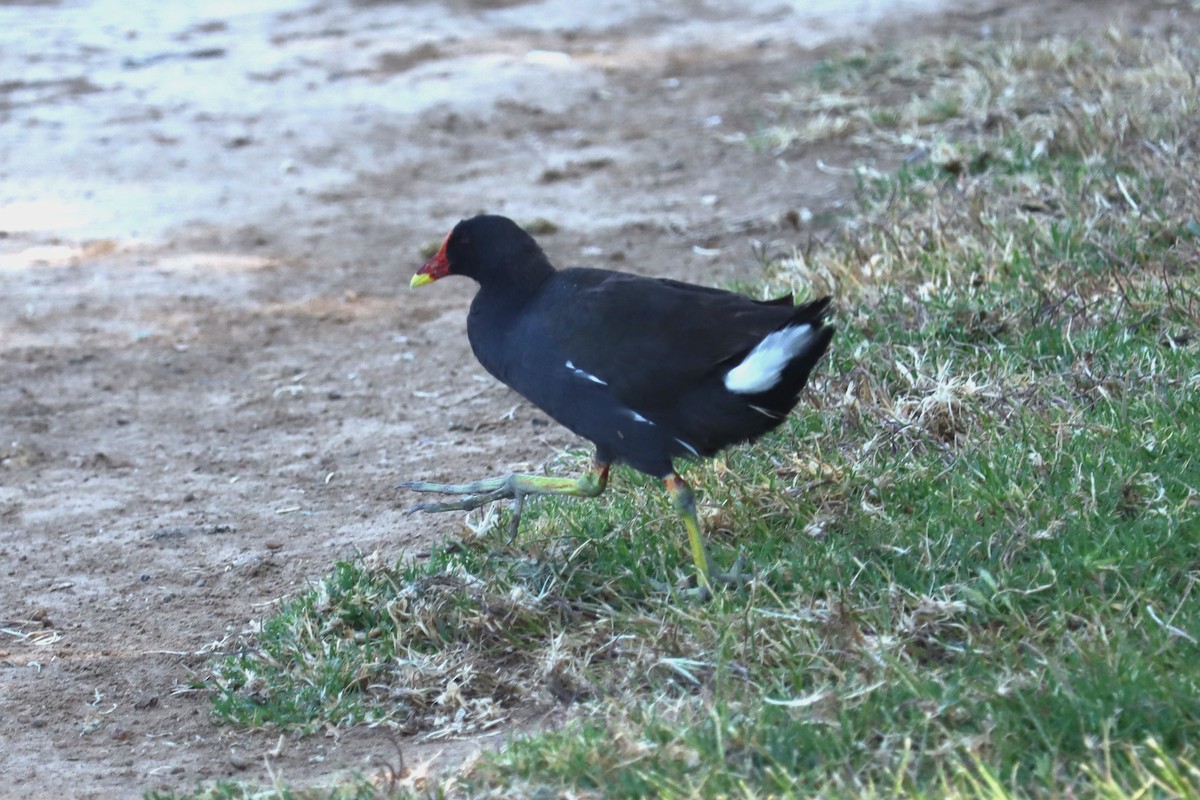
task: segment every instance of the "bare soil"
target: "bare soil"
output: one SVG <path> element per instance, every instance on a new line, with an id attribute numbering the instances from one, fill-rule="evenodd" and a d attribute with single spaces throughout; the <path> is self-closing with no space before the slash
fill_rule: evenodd
<path id="1" fill-rule="evenodd" d="M 422 552 L 461 526 L 461 518 L 405 515 L 414 498 L 392 488 L 399 480 L 468 478 L 533 468 L 576 441 L 483 372 L 470 355 L 463 326 L 472 286 L 454 280 L 409 293 L 421 246 L 438 241 L 459 218 L 484 210 L 555 225 L 541 240 L 556 263 L 600 265 L 703 282 L 755 277 L 755 244 L 786 253 L 813 235 L 801 210 L 837 206 L 853 185 L 844 169 L 863 156 L 847 144 L 768 154 L 736 140 L 768 120 L 767 95 L 786 89 L 806 66 L 847 46 L 916 34 L 1069 33 L 1109 25 L 1169 24 L 1171 5 L 1140 2 L 813 3 L 802 12 L 780 3 L 614 2 L 444 0 L 425 3 L 273 0 L 215 5 L 101 1 L 0 3 L 0 629 L 0 795 L 111 798 L 226 777 L 304 784 L 389 763 L 452 770 L 481 748 L 501 746 L 509 729 L 484 739 L 429 743 L 362 728 L 300 738 L 215 725 L 204 692 L 189 689 L 213 655 L 240 645 L 277 600 L 294 594 L 340 559 L 377 551 L 390 560 Z"/>

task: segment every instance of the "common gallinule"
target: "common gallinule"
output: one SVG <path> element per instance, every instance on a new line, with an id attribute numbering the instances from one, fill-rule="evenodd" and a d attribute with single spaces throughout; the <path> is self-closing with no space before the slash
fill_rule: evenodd
<path id="1" fill-rule="evenodd" d="M 468 276 L 480 284 L 467 319 L 467 334 L 476 357 L 487 370 L 574 433 L 595 443 L 593 466 L 578 479 L 519 474 L 462 484 L 406 483 L 400 486 L 418 491 L 468 495 L 459 501 L 420 504 L 413 511 L 469 510 L 498 499 L 514 499 L 511 530 L 516 533 L 523 496 L 547 494 L 594 497 L 605 490 L 610 463 L 621 462 L 663 481 L 687 530 L 701 592 L 709 593 L 714 575 L 702 540 L 691 489 L 674 470 L 674 458 L 711 456 L 730 444 L 750 441 L 777 427 L 797 403 L 798 394 L 832 338 L 834 330 L 823 322 L 829 298 L 794 306 L 791 295 L 759 302 L 738 294 L 679 282 L 591 268 L 554 269 L 535 240 L 509 218 L 484 214 L 457 223 L 440 248 L 410 280 L 414 288 L 450 275 Z"/>

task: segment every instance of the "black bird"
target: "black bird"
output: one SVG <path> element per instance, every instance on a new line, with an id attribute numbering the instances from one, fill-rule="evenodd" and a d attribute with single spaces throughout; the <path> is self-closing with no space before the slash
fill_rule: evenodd
<path id="1" fill-rule="evenodd" d="M 830 298 L 794 306 L 791 295 L 759 302 L 739 294 L 668 280 L 590 268 L 555 269 L 532 237 L 506 217 L 483 215 L 461 221 L 410 281 L 414 288 L 450 275 L 467 276 L 480 284 L 467 319 L 468 338 L 481 365 L 571 431 L 596 444 L 593 466 L 579 479 L 517 474 L 463 484 L 402 483 L 402 487 L 420 491 L 469 495 L 460 501 L 422 504 L 413 510 L 436 511 L 473 509 L 496 499 L 514 499 L 512 529 L 515 534 L 524 495 L 553 494 L 594 497 L 605 490 L 610 463 L 621 462 L 663 481 L 687 529 L 701 592 L 709 592 L 714 577 L 701 537 L 691 490 L 673 469 L 676 457 L 710 457 L 729 445 L 753 440 L 778 426 L 795 405 L 809 375 L 829 345 L 835 329 L 823 322 Z"/>

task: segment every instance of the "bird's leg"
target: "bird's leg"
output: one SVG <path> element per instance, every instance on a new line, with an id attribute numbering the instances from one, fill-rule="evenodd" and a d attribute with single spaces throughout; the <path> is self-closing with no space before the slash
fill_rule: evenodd
<path id="1" fill-rule="evenodd" d="M 673 472 L 664 479 L 664 483 L 676 510 L 683 520 L 688 536 L 693 558 L 697 571 L 697 583 L 701 594 L 711 595 L 711 565 L 702 538 L 693 494 L 687 483 L 677 474 Z"/>
<path id="2" fill-rule="evenodd" d="M 436 512 L 474 509 L 497 500 L 514 499 L 513 513 L 510 522 L 510 534 L 515 537 L 519 523 L 524 498 L 528 495 L 559 495 L 591 498 L 600 495 L 606 488 L 609 471 L 609 464 L 593 461 L 588 470 L 578 478 L 563 478 L 526 474 L 517 474 L 460 484 L 440 484 L 418 481 L 402 483 L 396 487 L 421 492 L 466 495 L 459 501 L 421 503 L 410 509 L 409 514 L 419 511 Z"/>
<path id="3" fill-rule="evenodd" d="M 712 595 L 712 585 L 714 581 L 725 584 L 744 584 L 748 579 L 740 574 L 744 559 L 739 557 L 731 573 L 713 573 L 711 565 L 703 540 L 692 491 L 686 482 L 675 472 L 664 478 L 664 483 L 676 510 L 683 520 L 688 536 L 693 558 L 697 571 L 697 589 L 701 597 L 707 599 Z"/>

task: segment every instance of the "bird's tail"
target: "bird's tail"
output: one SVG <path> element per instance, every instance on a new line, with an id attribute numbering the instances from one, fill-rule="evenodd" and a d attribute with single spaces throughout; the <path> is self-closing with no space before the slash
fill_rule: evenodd
<path id="1" fill-rule="evenodd" d="M 811 372 L 827 349 L 834 333 L 834 328 L 824 322 L 831 298 L 826 297 L 796 307 L 786 322 L 768 334 L 743 358 L 724 375 L 724 385 L 729 392 L 744 396 L 754 405 L 785 415 L 795 403 Z"/>

